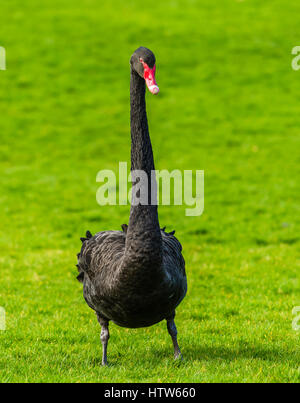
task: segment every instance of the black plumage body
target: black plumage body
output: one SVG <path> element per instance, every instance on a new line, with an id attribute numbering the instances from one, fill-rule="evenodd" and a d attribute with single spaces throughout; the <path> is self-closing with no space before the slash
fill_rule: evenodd
<path id="1" fill-rule="evenodd" d="M 181 253 L 181 245 L 174 236 L 161 230 L 163 249 L 163 259 L 161 267 L 153 268 L 146 265 L 138 270 L 123 267 L 126 238 L 126 233 L 119 231 L 111 231 L 99 232 L 93 237 L 83 242 L 82 249 L 78 259 L 79 270 L 82 274 L 84 297 L 88 305 L 106 319 L 111 320 L 119 326 L 134 328 L 150 326 L 171 316 L 174 310 L 182 300 L 186 292 L 186 280 L 184 260 Z"/>
<path id="2" fill-rule="evenodd" d="M 151 187 L 151 172 L 155 169 L 151 144 L 148 128 L 145 99 L 145 81 L 143 75 L 144 64 L 155 72 L 155 57 L 149 49 L 139 47 L 131 57 L 131 74 L 130 95 L 131 111 L 130 115 L 131 129 L 131 171 L 138 170 L 145 172 L 148 179 L 147 183 L 142 183 L 141 191 L 147 191 L 148 204 L 139 202 L 138 195 L 133 192 L 130 213 L 129 224 L 122 226 L 123 231 L 108 231 L 100 232 L 93 236 L 88 231 L 85 238 L 81 238 L 83 243 L 81 251 L 78 255 L 78 280 L 83 283 L 83 292 L 86 302 L 96 313 L 102 329 L 101 334 L 101 339 L 103 346 L 103 355 L 102 364 L 106 364 L 106 352 L 109 335 L 108 322 L 112 321 L 120 326 L 134 328 L 150 326 L 165 319 L 174 344 L 175 358 L 181 357 L 181 353 L 177 341 L 177 330 L 174 322 L 175 310 L 186 294 L 187 284 L 184 259 L 181 253 L 182 249 L 181 245 L 174 235 L 175 231 L 168 233 L 159 227 L 158 213 L 156 199 L 156 190 Z M 137 178 L 133 177 L 133 185 L 138 182 Z"/>

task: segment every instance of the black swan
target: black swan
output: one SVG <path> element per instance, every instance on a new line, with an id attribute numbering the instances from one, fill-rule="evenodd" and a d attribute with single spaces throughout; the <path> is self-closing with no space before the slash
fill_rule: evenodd
<path id="1" fill-rule="evenodd" d="M 155 56 L 150 50 L 144 47 L 140 47 L 133 54 L 130 61 L 131 69 L 130 95 L 131 109 L 131 170 L 143 170 L 149 179 L 148 184 L 148 203 L 134 203 L 136 196 L 132 193 L 130 216 L 128 225 L 122 225 L 122 231 L 102 231 L 93 236 L 88 230 L 85 238 L 81 238 L 82 244 L 81 252 L 77 255 L 78 259 L 78 280 L 83 283 L 83 292 L 86 302 L 95 312 L 101 328 L 101 340 L 103 347 L 102 365 L 107 365 L 107 347 L 109 336 L 108 324 L 110 320 L 122 327 L 134 328 L 150 326 L 166 319 L 168 331 L 172 338 L 175 359 L 182 357 L 177 340 L 177 331 L 174 321 L 175 309 L 183 299 L 187 290 L 187 284 L 184 259 L 181 253 L 182 249 L 181 245 L 174 235 L 174 231 L 169 233 L 165 232 L 165 228 L 160 229 L 157 208 L 157 203 L 151 204 L 151 171 L 155 170 L 151 143 L 148 130 L 145 99 L 145 81 L 151 93 L 156 94 L 159 90 L 155 80 Z"/>

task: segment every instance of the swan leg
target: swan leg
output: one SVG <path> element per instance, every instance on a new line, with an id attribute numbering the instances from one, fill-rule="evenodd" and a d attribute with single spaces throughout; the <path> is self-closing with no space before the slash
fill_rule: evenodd
<path id="1" fill-rule="evenodd" d="M 172 317 L 171 317 L 167 319 L 167 328 L 170 335 L 171 336 L 174 348 L 174 359 L 182 359 L 182 354 L 179 347 L 177 339 L 177 329 L 174 321 L 175 315 L 175 311 Z"/>
<path id="2" fill-rule="evenodd" d="M 110 337 L 109 332 L 109 321 L 100 316 L 98 313 L 97 314 L 96 312 L 98 321 L 101 327 L 101 331 L 100 338 L 102 345 L 102 352 L 103 350 L 102 359 L 102 365 L 105 366 L 107 365 L 107 348 L 109 337 Z"/>

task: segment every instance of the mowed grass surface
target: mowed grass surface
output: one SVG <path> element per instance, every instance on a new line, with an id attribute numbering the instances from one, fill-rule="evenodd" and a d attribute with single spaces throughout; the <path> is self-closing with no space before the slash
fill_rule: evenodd
<path id="1" fill-rule="evenodd" d="M 0 46 L 7 48 L 7 72 L 0 71 L 0 160 L 1 174 L 0 217 L 1 227 L 0 240 L 1 256 L 0 305 L 6 309 L 8 330 L 0 332 L 0 382 L 61 382 L 300 382 L 299 332 L 292 330 L 292 308 L 300 304 L 299 265 L 299 142 L 300 127 L 299 73 L 291 69 L 291 48 L 299 44 L 299 22 L 300 4 L 297 0 L 237 1 L 231 0 L 169 1 L 146 4 L 137 1 L 53 0 L 1 1 Z M 96 173 L 102 169 L 117 169 L 119 161 L 130 161 L 129 113 L 129 56 L 140 44 L 154 49 L 157 59 L 157 78 L 162 92 L 156 98 L 147 93 L 148 115 L 157 169 L 205 169 L 205 211 L 201 217 L 185 217 L 185 206 L 160 207 L 160 223 L 176 233 L 183 245 L 189 286 L 187 297 L 177 310 L 177 325 L 184 361 L 174 364 L 171 342 L 164 322 L 147 329 L 129 330 L 110 325 L 109 368 L 101 368 L 100 328 L 93 313 L 83 301 L 81 285 L 76 281 L 76 256 L 81 244 L 79 239 L 87 229 L 93 232 L 117 228 L 128 221 L 129 206 L 101 207 L 96 204 Z"/>

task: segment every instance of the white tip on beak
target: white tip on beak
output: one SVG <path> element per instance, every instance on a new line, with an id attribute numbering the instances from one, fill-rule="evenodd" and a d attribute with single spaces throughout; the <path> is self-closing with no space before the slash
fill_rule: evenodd
<path id="1" fill-rule="evenodd" d="M 159 93 L 159 87 L 156 85 L 152 85 L 148 86 L 149 91 L 153 94 L 155 95 Z"/>

